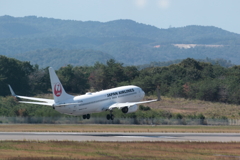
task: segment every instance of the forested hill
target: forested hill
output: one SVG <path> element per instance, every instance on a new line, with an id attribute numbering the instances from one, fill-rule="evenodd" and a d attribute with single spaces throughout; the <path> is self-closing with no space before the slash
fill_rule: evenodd
<path id="1" fill-rule="evenodd" d="M 22 53 L 15 55 L 16 60 L 17 59 L 23 59 L 23 57 L 29 61 L 33 64 L 37 64 L 42 67 L 51 66 L 55 68 L 59 68 L 66 65 L 70 64 L 74 66 L 78 66 L 93 65 L 97 62 L 106 62 L 110 59 L 114 59 L 114 57 L 106 53 L 100 51 L 88 50 L 73 50 L 53 49 L 44 49 L 42 50 L 38 50 Z"/>
<path id="2" fill-rule="evenodd" d="M 59 36 L 75 36 L 97 38 L 104 38 L 102 37 L 117 39 L 136 40 L 133 38 L 140 38 L 139 42 L 140 41 L 150 42 L 148 40 L 155 40 L 156 42 L 173 43 L 206 43 L 207 39 L 207 43 L 216 44 L 229 44 L 229 42 L 236 40 L 240 41 L 240 35 L 229 32 L 216 27 L 208 26 L 189 26 L 178 28 L 160 29 L 153 26 L 143 24 L 135 22 L 131 20 L 117 20 L 104 23 L 99 22 L 87 21 L 87 22 L 67 20 L 63 20 L 30 16 L 22 18 L 16 18 L 9 16 L 0 16 L 0 29 L 1 27 L 0 37 L 1 39 L 12 38 L 26 38 L 30 37 L 33 38 Z"/>
<path id="3" fill-rule="evenodd" d="M 4 55 L 33 63 L 37 63 L 41 67 L 52 66 L 57 68 L 72 61 L 71 59 L 80 60 L 72 65 L 92 65 L 97 61 L 105 63 L 107 59 L 112 58 L 127 65 L 137 65 L 146 64 L 155 61 L 168 61 L 178 59 L 184 59 L 188 57 L 198 59 L 204 59 L 208 57 L 212 59 L 220 58 L 228 60 L 235 64 L 240 64 L 240 35 L 226 31 L 216 27 L 210 26 L 189 26 L 177 28 L 160 29 L 153 26 L 138 23 L 131 20 L 117 20 L 104 23 L 89 21 L 85 22 L 81 21 L 63 20 L 31 16 L 19 18 L 8 16 L 0 16 L 0 55 Z M 44 55 L 44 58 L 37 58 L 40 54 Z M 81 60 L 84 54 L 84 61 Z"/>

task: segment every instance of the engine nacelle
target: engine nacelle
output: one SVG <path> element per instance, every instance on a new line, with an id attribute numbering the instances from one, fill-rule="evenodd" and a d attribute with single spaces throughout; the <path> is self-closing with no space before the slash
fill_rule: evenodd
<path id="1" fill-rule="evenodd" d="M 128 106 L 127 106 L 123 108 L 122 107 L 122 112 L 125 113 L 129 113 L 136 112 L 138 110 L 138 106 L 136 105 L 134 105 L 128 108 Z"/>

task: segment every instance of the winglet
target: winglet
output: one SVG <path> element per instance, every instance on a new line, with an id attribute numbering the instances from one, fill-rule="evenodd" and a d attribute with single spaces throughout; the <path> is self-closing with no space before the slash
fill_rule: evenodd
<path id="1" fill-rule="evenodd" d="M 9 85 L 8 84 L 11 94 L 13 95 L 11 96 L 16 96 L 16 95 L 11 86 Z"/>
<path id="2" fill-rule="evenodd" d="M 159 101 L 161 100 L 160 89 L 159 84 L 156 89 L 158 99 L 156 100 Z"/>

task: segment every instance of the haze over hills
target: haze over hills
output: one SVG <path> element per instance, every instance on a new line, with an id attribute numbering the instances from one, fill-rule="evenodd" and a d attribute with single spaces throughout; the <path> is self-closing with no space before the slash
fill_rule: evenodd
<path id="1" fill-rule="evenodd" d="M 33 64 L 38 64 L 42 67 L 51 66 L 58 68 L 66 64 L 79 65 L 92 65 L 97 61 L 104 63 L 109 59 L 112 58 L 127 65 L 137 65 L 146 64 L 151 62 L 166 61 L 189 58 L 204 59 L 207 57 L 213 59 L 224 59 L 229 60 L 235 64 L 240 64 L 240 35 L 226 31 L 216 27 L 210 26 L 189 26 L 177 28 L 161 29 L 152 26 L 139 23 L 129 20 L 117 20 L 104 23 L 100 22 L 87 21 L 87 22 L 46 18 L 31 16 L 19 18 L 15 18 L 10 16 L 0 16 L 0 54 L 26 61 L 30 61 Z"/>

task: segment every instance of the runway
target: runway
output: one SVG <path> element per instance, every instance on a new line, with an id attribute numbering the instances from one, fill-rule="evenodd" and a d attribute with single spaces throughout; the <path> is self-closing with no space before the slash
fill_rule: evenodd
<path id="1" fill-rule="evenodd" d="M 68 132 L 0 132 L 0 140 L 24 140 L 47 141 L 51 140 L 62 141 L 66 140 L 69 141 L 110 141 L 108 142 L 115 141 L 121 142 L 134 141 L 180 141 L 201 142 L 240 142 L 240 134 L 238 133 L 118 133 L 120 132 L 114 133 L 101 133 L 103 132 L 95 133 L 90 133 Z"/>

